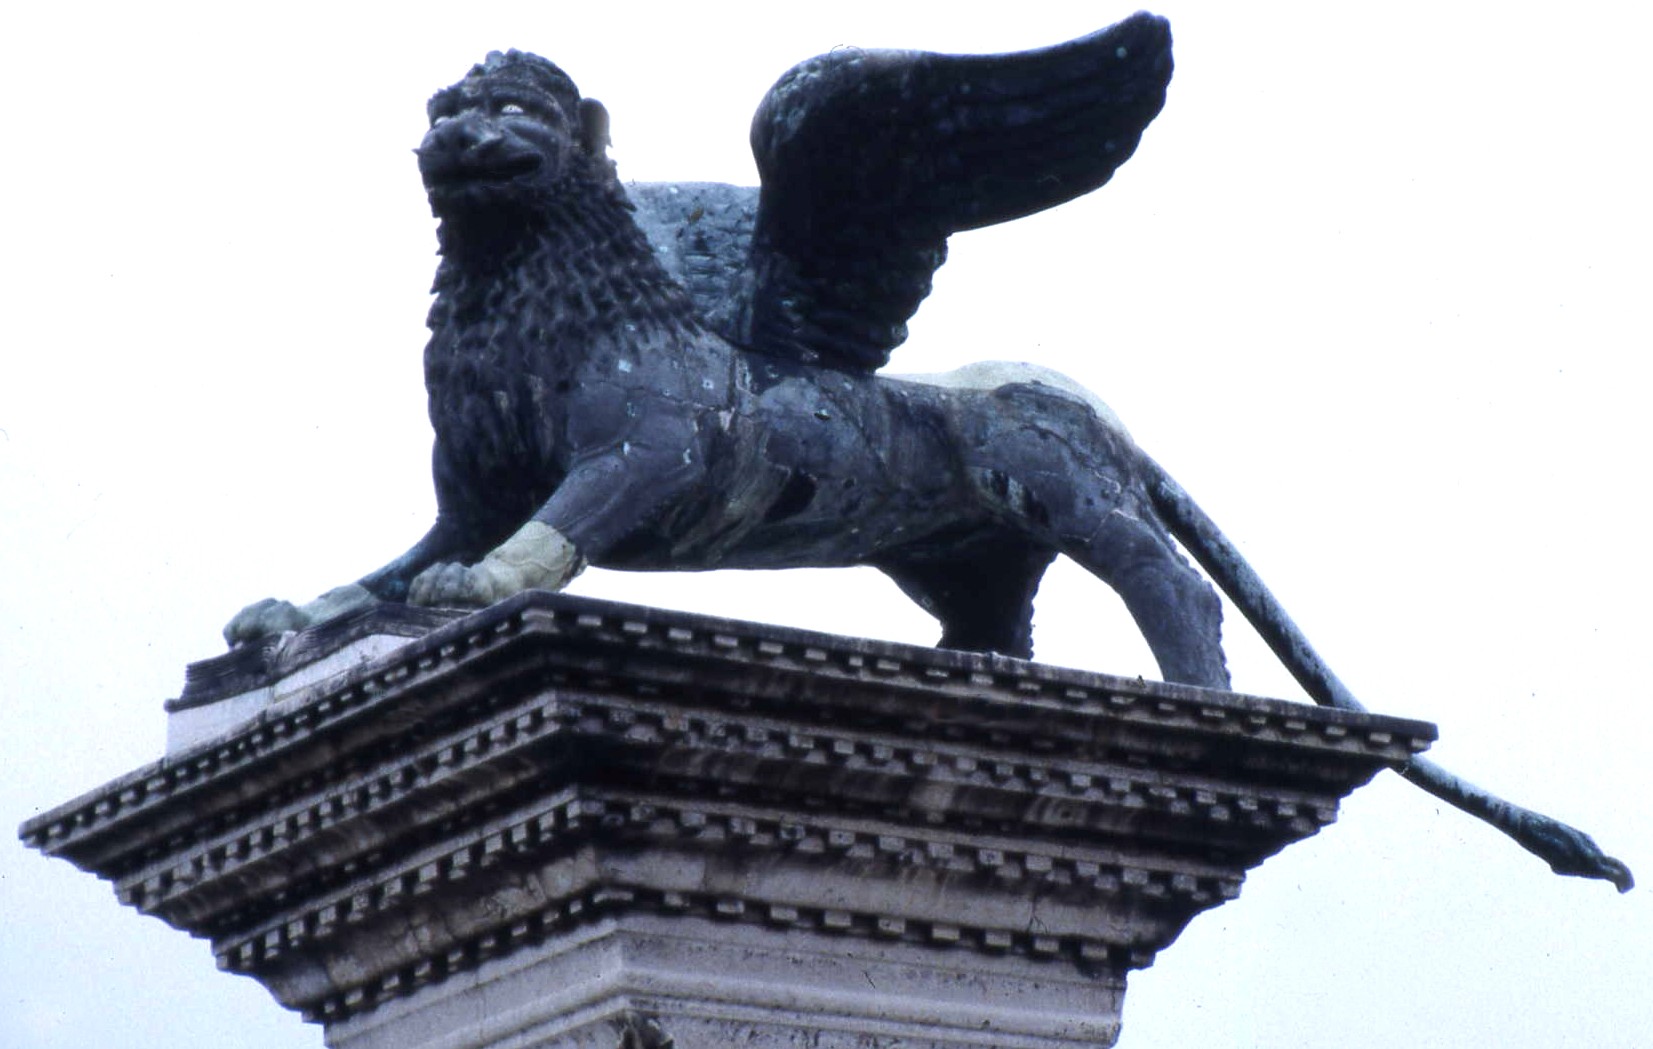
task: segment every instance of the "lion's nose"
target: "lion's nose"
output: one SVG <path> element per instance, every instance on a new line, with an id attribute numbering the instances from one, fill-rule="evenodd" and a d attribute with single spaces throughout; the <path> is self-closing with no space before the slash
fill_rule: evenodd
<path id="1" fill-rule="evenodd" d="M 467 114 L 440 121 L 428 131 L 416 152 L 422 177 L 428 184 L 463 176 L 466 172 L 489 166 L 504 149 L 506 142 L 500 132 L 487 119 Z"/>
<path id="2" fill-rule="evenodd" d="M 418 151 L 421 155 L 428 153 L 439 154 L 454 157 L 486 151 L 500 141 L 502 136 L 490 121 L 472 115 L 463 115 L 442 121 L 431 128 L 425 137 Z"/>

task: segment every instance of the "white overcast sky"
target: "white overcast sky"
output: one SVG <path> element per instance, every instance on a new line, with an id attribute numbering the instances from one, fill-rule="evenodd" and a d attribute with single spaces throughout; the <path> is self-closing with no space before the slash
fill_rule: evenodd
<path id="1" fill-rule="evenodd" d="M 896 367 L 933 371 L 984 358 L 1024 358 L 1064 370 L 1101 394 L 1238 543 L 1350 686 L 1375 709 L 1439 722 L 1438 760 L 1494 789 L 1584 826 L 1653 885 L 1653 835 L 1648 819 L 1650 602 L 1647 475 L 1650 324 L 1649 13 L 1637 3 L 1168 3 L 1179 64 L 1166 109 L 1114 182 L 1089 198 L 1009 227 L 959 237 Z M 0 357 L 0 815 L 9 826 L 161 755 L 164 699 L 180 690 L 185 663 L 220 652 L 219 625 L 245 602 L 271 593 L 302 599 L 377 566 L 421 534 L 432 511 L 420 362 L 434 241 L 413 158 L 427 97 L 492 48 L 519 47 L 550 56 L 610 109 L 624 178 L 753 181 L 746 126 L 760 94 L 790 63 L 841 44 L 992 52 L 1057 42 L 1128 15 L 1128 4 L 575 4 L 14 4 L 1 18 L 4 345 Z M 1121 1046 L 1593 1048 L 1649 1045 L 1653 920 L 1649 891 L 1557 878 L 1504 839 L 1386 774 L 1346 805 L 1339 824 L 1254 871 L 1240 900 L 1200 918 L 1130 989 Z M 315 1048 L 321 1036 L 248 980 L 215 973 L 208 946 L 117 906 L 106 884 L 0 839 L 0 1046 Z M 722 577 L 584 576 L 581 592 L 929 644 L 935 627 L 871 572 Z M 1053 572 L 1039 603 L 1035 644 L 1044 660 L 1123 674 L 1156 674 L 1111 591 L 1074 570 Z M 1301 696 L 1231 611 L 1229 655 L 1239 691 Z"/>

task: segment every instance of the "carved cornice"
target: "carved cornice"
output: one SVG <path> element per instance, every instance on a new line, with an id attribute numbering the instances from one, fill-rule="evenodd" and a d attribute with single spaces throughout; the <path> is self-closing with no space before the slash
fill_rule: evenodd
<path id="1" fill-rule="evenodd" d="M 240 728 L 140 770 L 24 825 L 24 841 L 112 880 L 122 901 L 213 941 L 223 967 L 259 976 L 286 1003 L 328 1021 L 530 941 L 618 912 L 643 910 L 1051 958 L 1112 972 L 1146 964 L 1196 912 L 1235 896 L 1246 868 L 1334 819 L 1339 798 L 1383 767 L 1402 763 L 1434 738 L 1430 725 L 1047 667 L 1021 661 L 851 639 L 531 592 L 438 628 L 389 655 L 272 705 Z M 228 680 L 209 668 L 195 680 Z"/>

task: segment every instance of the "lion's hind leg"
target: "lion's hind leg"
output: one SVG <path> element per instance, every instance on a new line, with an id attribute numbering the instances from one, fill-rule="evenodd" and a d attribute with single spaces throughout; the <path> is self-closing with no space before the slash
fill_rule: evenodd
<path id="1" fill-rule="evenodd" d="M 879 563 L 880 567 L 906 594 L 940 621 L 943 631 L 938 647 L 967 651 L 992 652 L 1022 658 L 1032 658 L 1032 601 L 1044 573 L 1057 553 L 1052 549 L 1009 538 L 970 543 L 935 558 L 915 555 Z"/>
<path id="2" fill-rule="evenodd" d="M 1221 604 L 1214 590 L 1186 560 L 1157 516 L 1142 478 L 1141 455 L 1128 435 L 1090 401 L 1042 380 L 1002 385 L 964 407 L 959 426 L 966 437 L 964 468 L 974 477 L 983 510 L 1024 540 L 1065 554 L 1118 592 L 1154 654 L 1164 680 L 1225 689 L 1229 682 L 1220 641 Z"/>
<path id="3" fill-rule="evenodd" d="M 1154 655 L 1164 680 L 1226 690 L 1230 680 L 1221 646 L 1221 603 L 1214 589 L 1184 558 L 1164 528 L 1147 514 L 1136 515 L 1122 506 L 1111 509 L 1094 530 L 1082 538 L 1066 538 L 1062 551 L 1114 589 L 1120 595 Z"/>

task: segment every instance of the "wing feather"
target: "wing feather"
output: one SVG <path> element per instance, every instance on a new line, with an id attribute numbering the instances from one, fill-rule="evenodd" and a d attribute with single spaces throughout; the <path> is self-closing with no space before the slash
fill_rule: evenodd
<path id="1" fill-rule="evenodd" d="M 929 291 L 933 272 L 945 260 L 948 235 L 1025 216 L 1082 195 L 1104 184 L 1134 151 L 1143 131 L 1161 109 L 1172 68 L 1169 25 L 1159 17 L 1141 13 L 1111 27 L 1054 47 L 1008 54 L 963 56 L 910 51 L 840 50 L 806 61 L 785 74 L 764 99 L 753 121 L 752 143 L 762 179 L 752 247 L 751 292 L 737 331 L 753 350 L 850 370 L 876 370 L 905 336 L 905 325 Z"/>

